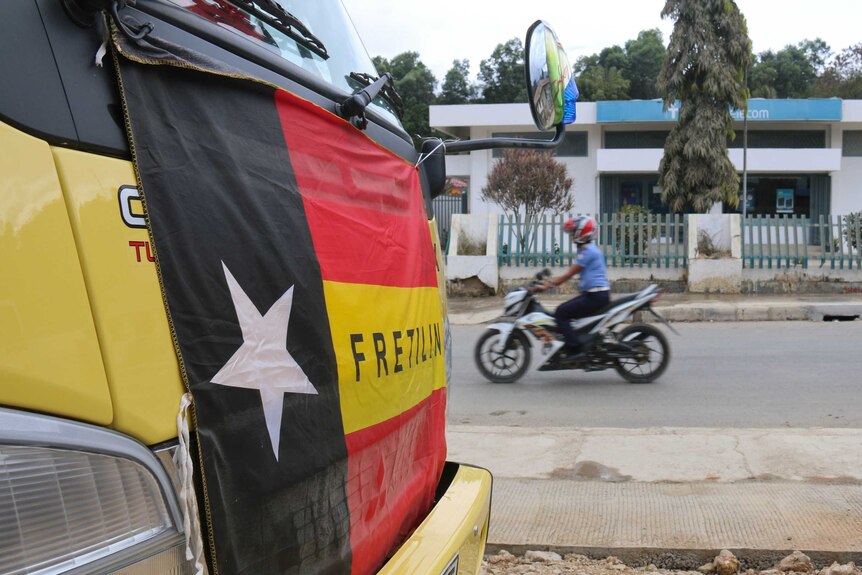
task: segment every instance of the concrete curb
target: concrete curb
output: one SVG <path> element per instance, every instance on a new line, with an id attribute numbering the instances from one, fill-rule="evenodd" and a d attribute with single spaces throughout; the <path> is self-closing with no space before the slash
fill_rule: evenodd
<path id="1" fill-rule="evenodd" d="M 655 309 L 670 322 L 766 321 L 822 321 L 831 317 L 840 318 L 862 318 L 862 299 L 855 301 L 848 299 L 818 302 L 801 299 L 773 300 L 752 299 L 740 301 L 689 301 L 656 305 Z M 502 301 L 497 298 L 480 298 L 474 302 L 460 301 L 450 307 L 449 320 L 454 325 L 475 325 L 487 323 L 502 315 Z M 564 300 L 543 301 L 545 308 L 552 310 Z M 648 316 L 643 320 L 650 321 Z"/>
<path id="2" fill-rule="evenodd" d="M 657 310 L 669 321 L 684 322 L 713 321 L 821 321 L 829 317 L 862 317 L 862 303 L 790 303 L 776 302 L 772 303 L 723 303 L 681 304 L 669 306 L 656 306 Z"/>

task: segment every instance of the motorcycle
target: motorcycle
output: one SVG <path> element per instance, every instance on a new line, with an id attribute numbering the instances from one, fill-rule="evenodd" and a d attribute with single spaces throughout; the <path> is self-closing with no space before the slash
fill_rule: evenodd
<path id="1" fill-rule="evenodd" d="M 532 289 L 551 273 L 546 268 L 529 285 L 516 288 L 504 297 L 504 315 L 489 325 L 476 344 L 474 356 L 478 369 L 485 378 L 494 383 L 514 383 L 527 372 L 531 364 L 532 345 L 527 333 L 534 339 L 541 359 L 537 371 L 578 369 L 590 372 L 612 368 L 627 381 L 633 383 L 651 383 L 663 374 L 670 362 L 670 347 L 664 334 L 654 325 L 638 322 L 625 324 L 637 312 L 649 312 L 674 333 L 679 334 L 652 306 L 662 293 L 655 283 L 636 293 L 618 297 L 591 316 L 573 321 L 583 352 L 572 357 L 560 353 L 565 343 L 553 316 L 538 302 Z"/>

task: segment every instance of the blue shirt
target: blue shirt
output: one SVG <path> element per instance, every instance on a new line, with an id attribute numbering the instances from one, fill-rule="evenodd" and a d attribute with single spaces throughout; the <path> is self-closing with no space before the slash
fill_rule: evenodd
<path id="1" fill-rule="evenodd" d="M 579 247 L 576 263 L 583 268 L 579 273 L 580 278 L 579 285 L 579 290 L 582 292 L 592 289 L 597 288 L 609 287 L 606 264 L 604 257 L 600 249 L 592 242 Z"/>

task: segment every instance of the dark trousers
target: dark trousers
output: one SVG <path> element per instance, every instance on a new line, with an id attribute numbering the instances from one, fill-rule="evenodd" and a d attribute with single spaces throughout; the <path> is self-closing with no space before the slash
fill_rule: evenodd
<path id="1" fill-rule="evenodd" d="M 574 298 L 565 302 L 558 307 L 555 312 L 555 318 L 560 331 L 564 337 L 566 344 L 571 347 L 578 347 L 578 342 L 577 335 L 571 324 L 571 320 L 587 317 L 595 311 L 600 309 L 608 304 L 610 300 L 610 291 L 603 291 L 599 292 L 585 292 Z"/>

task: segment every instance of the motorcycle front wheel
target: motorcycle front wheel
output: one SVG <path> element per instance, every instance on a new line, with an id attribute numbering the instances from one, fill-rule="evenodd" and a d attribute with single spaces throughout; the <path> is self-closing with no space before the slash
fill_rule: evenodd
<path id="1" fill-rule="evenodd" d="M 513 383 L 523 376 L 529 367 L 531 355 L 530 343 L 526 336 L 520 331 L 513 332 L 505 349 L 503 347 L 503 335 L 497 330 L 492 329 L 486 331 L 479 339 L 475 347 L 474 358 L 479 371 L 485 378 L 494 383 Z"/>
<path id="2" fill-rule="evenodd" d="M 660 330 L 650 324 L 633 324 L 622 330 L 617 337 L 620 342 L 632 348 L 634 352 L 632 357 L 621 358 L 615 359 L 615 370 L 630 383 L 650 383 L 660 377 L 667 367 L 670 359 L 670 348 L 666 338 Z"/>

